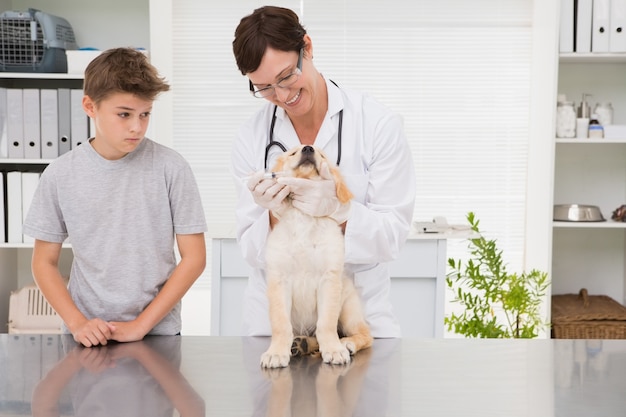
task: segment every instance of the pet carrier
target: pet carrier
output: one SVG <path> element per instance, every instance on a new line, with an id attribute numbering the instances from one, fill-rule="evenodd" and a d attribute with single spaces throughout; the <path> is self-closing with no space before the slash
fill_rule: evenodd
<path id="1" fill-rule="evenodd" d="M 62 320 L 47 302 L 45 298 L 36 285 L 29 285 L 11 293 L 9 303 L 9 315 L 8 332 L 18 334 L 35 333 L 40 334 L 61 333 Z"/>
<path id="2" fill-rule="evenodd" d="M 11 72 L 60 73 L 67 73 L 67 59 L 65 51 L 77 49 L 76 43 L 72 27 L 65 19 L 45 13 L 35 9 L 30 9 L 26 12 L 16 11 L 5 11 L 0 14 L 0 71 Z"/>

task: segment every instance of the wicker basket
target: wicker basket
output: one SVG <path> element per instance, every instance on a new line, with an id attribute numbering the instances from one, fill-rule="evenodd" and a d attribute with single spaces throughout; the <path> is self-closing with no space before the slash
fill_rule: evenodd
<path id="1" fill-rule="evenodd" d="M 590 296 L 584 288 L 577 294 L 552 295 L 552 337 L 560 339 L 626 339 L 626 308 L 610 297 L 603 295 Z"/>

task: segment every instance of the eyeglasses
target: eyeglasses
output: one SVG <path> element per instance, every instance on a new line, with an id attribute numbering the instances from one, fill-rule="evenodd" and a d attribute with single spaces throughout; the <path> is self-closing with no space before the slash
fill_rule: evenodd
<path id="1" fill-rule="evenodd" d="M 259 89 L 256 88 L 253 83 L 249 79 L 249 85 L 250 91 L 253 96 L 257 98 L 265 98 L 274 94 L 276 87 L 285 89 L 290 87 L 297 82 L 300 77 L 302 73 L 302 67 L 303 49 L 300 49 L 299 56 L 296 67 L 296 70 L 285 77 L 281 78 L 278 82 Z"/>

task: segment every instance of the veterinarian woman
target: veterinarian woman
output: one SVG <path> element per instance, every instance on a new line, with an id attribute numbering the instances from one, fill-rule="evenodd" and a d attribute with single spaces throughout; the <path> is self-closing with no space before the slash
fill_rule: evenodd
<path id="1" fill-rule="evenodd" d="M 350 91 L 322 75 L 314 66 L 314 44 L 295 13 L 289 9 L 266 6 L 258 9 L 242 19 L 235 32 L 233 50 L 239 70 L 248 78 L 250 93 L 268 102 L 241 127 L 233 146 L 232 167 L 238 194 L 237 216 L 237 238 L 245 259 L 253 268 L 245 294 L 243 318 L 245 335 L 271 335 L 264 269 L 264 250 L 267 237 L 276 219 L 268 211 L 277 209 L 286 195 L 292 192 L 316 215 L 333 214 L 344 230 L 345 240 L 345 271 L 352 276 L 362 299 L 366 317 L 374 337 L 400 337 L 400 328 L 394 316 L 389 294 L 390 290 L 389 262 L 396 258 L 409 232 L 415 199 L 415 179 L 412 158 L 403 130 L 401 117 L 366 94 Z M 337 163 L 350 189 L 355 196 L 350 205 L 335 213 L 328 212 L 323 207 L 335 207 L 335 195 L 321 197 L 335 186 L 332 181 L 307 181 L 305 186 L 283 185 L 272 179 L 262 179 L 259 172 L 271 169 L 277 155 L 299 144 L 312 144 L 323 149 L 330 160 Z M 246 182 L 240 179 L 255 173 L 254 180 Z"/>

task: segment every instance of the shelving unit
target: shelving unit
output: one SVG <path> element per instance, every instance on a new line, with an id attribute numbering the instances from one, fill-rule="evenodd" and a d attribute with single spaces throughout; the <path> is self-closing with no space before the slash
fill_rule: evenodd
<path id="1" fill-rule="evenodd" d="M 0 242 L 0 293 L 0 303 L 3 307 L 0 311 L 0 332 L 7 332 L 9 296 L 11 292 L 33 282 L 30 264 L 32 256 L 32 243 L 10 243 Z M 0 73 L 0 87 L 11 88 L 82 88 L 82 76 L 62 74 L 20 73 Z M 0 159 L 0 172 L 21 171 L 42 172 L 51 161 L 50 159 L 26 159 L 13 158 L 9 159 Z M 65 244 L 62 253 L 60 268 L 63 275 L 69 276 L 71 266 L 72 252 L 69 244 Z M 6 200 L 16 197 L 7 193 Z"/>
<path id="2" fill-rule="evenodd" d="M 149 50 L 150 26 L 149 0 L 129 2 L 121 0 L 111 0 L 102 3 L 86 2 L 78 2 L 74 0 L 60 0 L 53 2 L 45 0 L 32 0 L 28 1 L 16 0 L 0 0 L 0 11 L 9 10 L 25 10 L 33 8 L 64 18 L 72 25 L 79 47 L 91 47 L 101 49 L 122 46 L 142 47 Z M 32 256 L 32 244 L 24 243 L 0 243 L 0 334 L 7 331 L 9 297 L 11 292 L 32 282 L 32 277 L 30 264 Z M 57 73 L 53 74 L 31 73 L 0 72 L 0 87 L 15 88 L 82 88 L 82 75 Z M 0 171 L 35 171 L 42 172 L 51 161 L 42 159 L 0 159 Z M 64 244 L 60 261 L 60 267 L 62 274 L 69 276 L 72 259 L 71 244 Z M 126 27 L 124 31 L 116 30 L 115 27 Z M 110 25 L 112 21 L 116 22 L 114 28 Z"/>
<path id="3" fill-rule="evenodd" d="M 626 203 L 626 138 L 596 139 L 553 139 L 556 143 L 554 170 L 554 204 L 591 204 L 599 207 L 606 221 L 582 223 L 553 221 L 552 268 L 552 294 L 577 293 L 582 287 L 587 288 L 590 294 L 602 294 L 607 295 L 622 303 L 626 303 L 626 223 L 611 220 L 612 211 Z M 569 53 L 560 55 L 558 75 L 558 93 L 565 94 L 579 106 L 583 93 L 593 94 L 588 100 L 592 108 L 600 101 L 612 102 L 614 110 L 613 124 L 626 124 L 626 85 L 623 78 L 626 68 L 626 54 Z"/>

